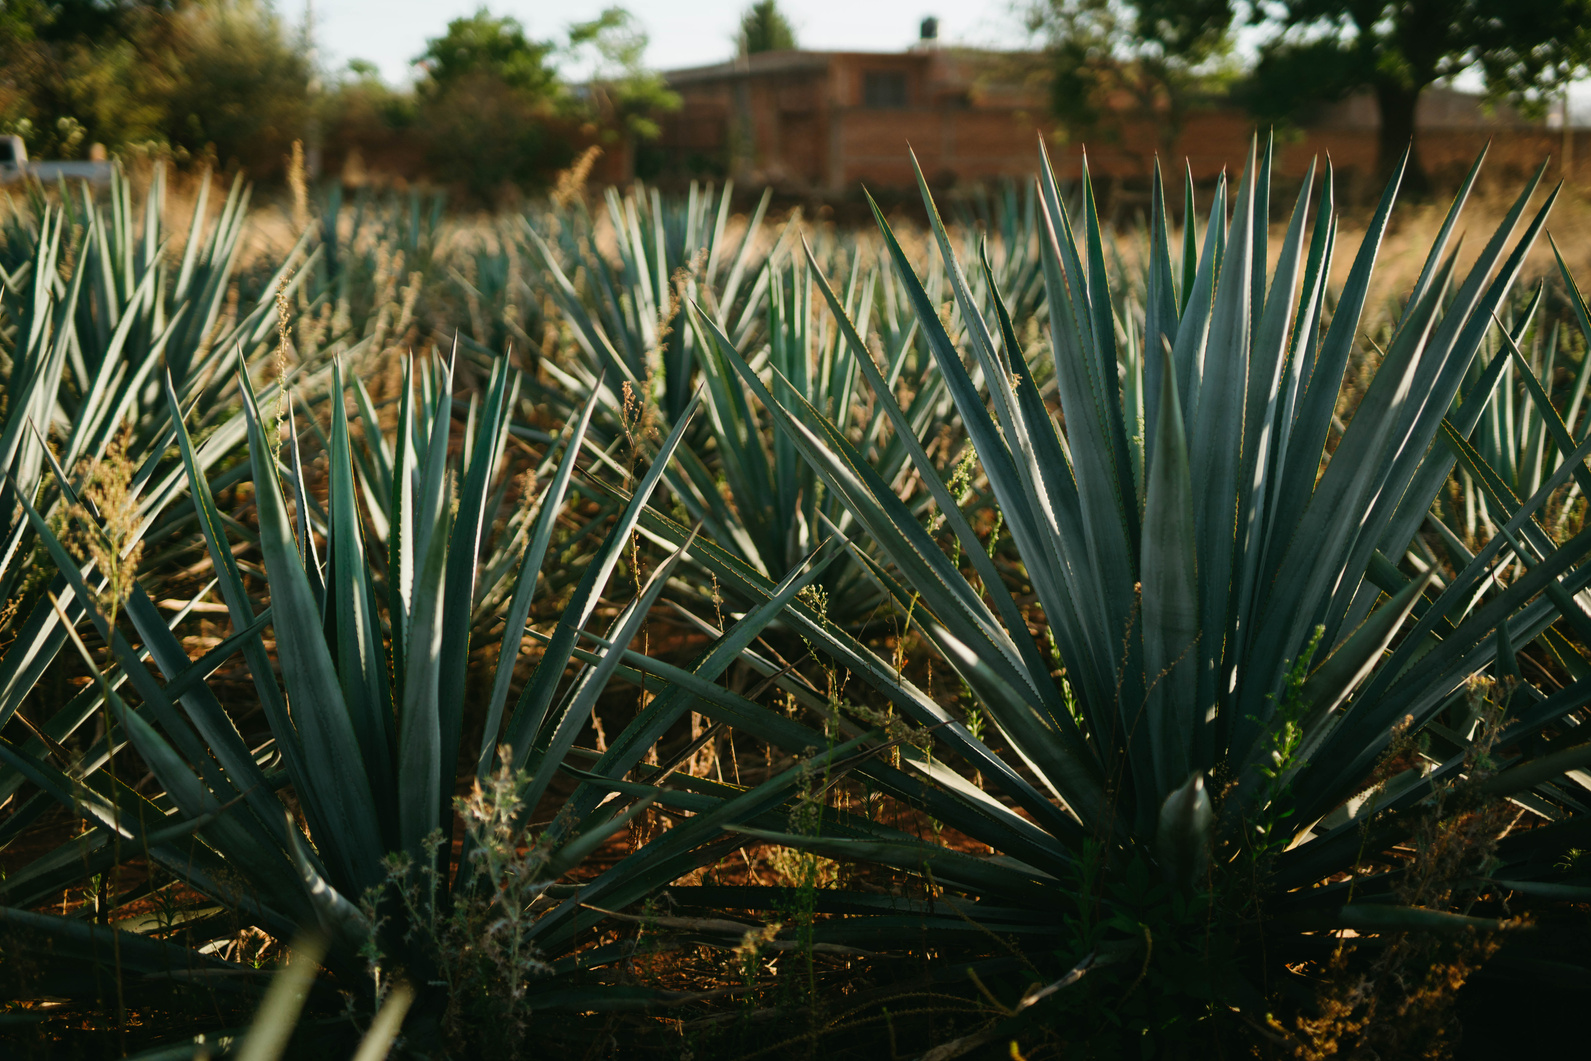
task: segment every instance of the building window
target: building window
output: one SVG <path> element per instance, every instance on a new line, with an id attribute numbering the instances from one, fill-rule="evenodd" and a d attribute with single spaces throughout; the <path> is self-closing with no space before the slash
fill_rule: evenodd
<path id="1" fill-rule="evenodd" d="M 907 106 L 907 80 L 904 72 L 896 71 L 866 71 L 864 75 L 863 95 L 865 107 L 883 109 L 899 109 Z"/>

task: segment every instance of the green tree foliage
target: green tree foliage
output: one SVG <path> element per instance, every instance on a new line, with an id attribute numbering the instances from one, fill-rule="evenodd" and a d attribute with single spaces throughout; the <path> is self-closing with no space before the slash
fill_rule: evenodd
<path id="1" fill-rule="evenodd" d="M 631 14 L 616 6 L 570 29 L 567 40 L 534 39 L 519 21 L 482 9 L 449 23 L 418 59 L 425 73 L 414 89 L 387 87 L 370 65 L 351 69 L 312 97 L 313 72 L 299 30 L 280 17 L 270 0 L 0 0 L 0 132 L 21 134 L 34 158 L 75 157 L 96 141 L 115 151 L 149 144 L 246 168 L 254 177 L 272 175 L 315 120 L 331 137 L 332 153 L 368 152 L 397 161 L 409 174 L 423 152 L 425 175 L 453 185 L 479 199 L 493 197 L 507 185 L 538 185 L 592 142 L 607 146 L 659 134 L 655 115 L 679 105 L 660 77 L 643 66 L 648 37 Z M 565 64 L 591 71 L 589 83 L 570 87 L 559 74 Z"/>
<path id="2" fill-rule="evenodd" d="M 557 74 L 550 61 L 556 47 L 552 43 L 529 40 L 521 23 L 509 16 L 495 17 L 483 6 L 472 16 L 451 20 L 443 36 L 429 40 L 425 51 L 418 61 L 426 70 L 426 78 L 421 87 L 423 92 L 442 93 L 466 79 L 489 77 L 509 88 L 532 98 L 549 98 L 557 92 Z"/>
<path id="3" fill-rule="evenodd" d="M 597 19 L 572 26 L 569 37 L 569 50 L 578 56 L 583 50 L 594 53 L 594 76 L 578 98 L 590 117 L 612 132 L 654 139 L 661 131 L 656 119 L 657 113 L 679 109 L 681 99 L 668 88 L 662 76 L 644 65 L 644 55 L 650 39 L 638 21 L 626 9 L 615 7 L 606 9 Z"/>
<path id="4" fill-rule="evenodd" d="M 393 88 L 382 80 L 377 66 L 368 60 L 354 59 L 327 87 L 319 108 L 325 142 L 346 161 L 357 150 L 362 161 L 367 153 L 382 154 L 413 129 L 417 118 L 417 102 L 412 92 Z"/>
<path id="5" fill-rule="evenodd" d="M 1038 0 L 1027 7 L 1028 28 L 1044 40 L 1053 110 L 1076 136 L 1109 135 L 1113 125 L 1107 114 L 1128 99 L 1136 112 L 1154 114 L 1163 148 L 1169 150 L 1180 134 L 1190 110 L 1229 50 L 1234 14 L 1228 0 Z"/>
<path id="6" fill-rule="evenodd" d="M 23 136 L 38 157 L 74 156 L 86 143 L 101 142 L 114 149 L 152 141 L 193 153 L 213 153 L 220 163 L 235 161 L 258 173 L 274 168 L 307 119 L 309 69 L 295 40 L 268 4 L 252 0 L 23 0 L 0 7 L 0 123 Z"/>
<path id="7" fill-rule="evenodd" d="M 793 27 L 778 5 L 776 0 L 758 0 L 742 16 L 740 27 L 740 41 L 743 52 L 747 54 L 794 49 L 798 47 Z"/>
<path id="8" fill-rule="evenodd" d="M 419 60 L 428 73 L 418 87 L 418 122 L 429 142 L 429 161 L 436 176 L 460 186 L 477 199 L 496 199 L 507 187 L 540 184 L 555 170 L 568 166 L 579 149 L 594 140 L 608 147 L 624 137 L 654 137 L 659 133 L 655 113 L 678 106 L 678 99 L 642 61 L 649 38 L 626 10 L 613 6 L 593 20 L 571 26 L 566 44 L 532 40 L 517 20 L 480 9 L 473 16 L 452 21 L 443 36 L 432 40 Z M 572 88 L 559 78 L 559 62 L 578 64 L 593 71 L 589 82 Z"/>
<path id="9" fill-rule="evenodd" d="M 427 74 L 417 87 L 418 120 L 427 144 L 427 158 L 434 174 L 480 200 L 496 199 L 506 187 L 538 182 L 554 169 L 567 165 L 573 153 L 568 140 L 553 134 L 561 88 L 553 62 L 555 44 L 529 39 L 522 24 L 510 16 L 496 17 L 483 8 L 470 17 L 452 20 L 443 36 L 432 39 L 418 61 Z"/>
<path id="10" fill-rule="evenodd" d="M 132 85 L 139 59 L 138 41 L 147 27 L 169 4 L 106 3 L 99 0 L 17 0 L 0 4 L 0 125 L 27 141 L 30 152 L 40 157 L 74 156 L 85 141 L 114 143 L 155 137 L 161 114 Z"/>
<path id="11" fill-rule="evenodd" d="M 255 175 L 275 171 L 309 123 L 311 69 L 297 36 L 268 5 L 257 0 L 222 0 L 192 5 L 151 27 L 141 44 L 143 55 L 164 57 L 164 68 L 150 77 L 150 99 L 162 111 L 161 131 L 167 143 L 198 153 L 212 150 L 221 164 L 238 163 Z"/>
<path id="12" fill-rule="evenodd" d="M 1275 120 L 1300 117 L 1319 104 L 1364 89 L 1374 93 L 1381 119 L 1379 146 L 1380 169 L 1390 173 L 1406 148 L 1415 146 L 1405 181 L 1417 193 L 1430 187 L 1417 150 L 1415 115 L 1420 95 L 1429 85 L 1465 72 L 1479 72 L 1492 100 L 1508 100 L 1538 114 L 1550 98 L 1591 65 L 1591 0 L 1416 0 L 1274 0 L 1257 5 L 1249 17 L 1271 31 L 1253 75 L 1251 104 L 1258 117 Z"/>

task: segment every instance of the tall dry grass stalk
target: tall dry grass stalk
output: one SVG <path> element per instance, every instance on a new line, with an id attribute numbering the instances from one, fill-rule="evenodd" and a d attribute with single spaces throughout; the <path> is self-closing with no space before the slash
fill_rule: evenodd
<path id="1" fill-rule="evenodd" d="M 294 227 L 301 233 L 308 225 L 309 220 L 307 174 L 302 140 L 294 140 L 292 150 L 287 160 L 287 180 L 292 195 Z"/>
<path id="2" fill-rule="evenodd" d="M 602 153 L 600 146 L 592 145 L 585 150 L 568 169 L 559 172 L 550 199 L 559 210 L 584 197 L 590 173 L 595 163 Z"/>

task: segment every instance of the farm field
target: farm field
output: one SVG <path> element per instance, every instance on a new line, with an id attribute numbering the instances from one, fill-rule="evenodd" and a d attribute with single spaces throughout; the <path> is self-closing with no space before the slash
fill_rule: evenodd
<path id="1" fill-rule="evenodd" d="M 496 214 L 457 214 L 439 197 L 291 181 L 275 201 L 197 173 L 121 171 L 107 192 L 33 186 L 0 207 L 0 1043 L 14 1057 L 360 1057 L 1446 1057 L 1549 1039 L 1590 983 L 1591 533 L 1587 392 L 1591 207 L 1548 166 L 1531 181 L 1494 180 L 1480 161 L 1456 195 L 1342 205 L 1325 159 L 1307 183 L 1273 181 L 1263 139 L 1213 187 L 1154 174 L 1142 199 L 1098 203 L 1089 183 L 1057 183 L 1042 158 L 1036 183 L 895 202 L 854 224 L 729 189 L 588 188 L 578 163 L 548 196 Z"/>

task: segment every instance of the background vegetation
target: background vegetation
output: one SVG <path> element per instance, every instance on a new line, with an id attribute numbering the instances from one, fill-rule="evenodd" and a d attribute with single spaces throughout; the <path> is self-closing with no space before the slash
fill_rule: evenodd
<path id="1" fill-rule="evenodd" d="M 647 37 L 630 15 L 616 6 L 588 23 L 572 25 L 563 41 L 531 40 L 517 20 L 481 11 L 452 21 L 416 60 L 424 72 L 411 90 L 384 85 L 371 65 L 357 61 L 331 78 L 312 68 L 307 42 L 263 0 L 191 0 L 115 3 L 98 0 L 26 0 L 0 10 L 0 130 L 23 136 L 33 157 L 78 157 L 95 142 L 118 154 L 154 150 L 220 167 L 239 166 L 256 178 L 281 178 L 294 140 L 306 140 L 312 152 L 324 143 L 337 166 L 359 153 L 372 163 L 421 161 L 420 171 L 478 201 L 490 202 L 511 187 L 538 188 L 589 145 L 608 146 L 657 135 L 656 116 L 678 105 L 659 78 L 640 64 Z M 577 60 L 595 73 L 578 91 L 560 74 L 560 66 Z"/>

